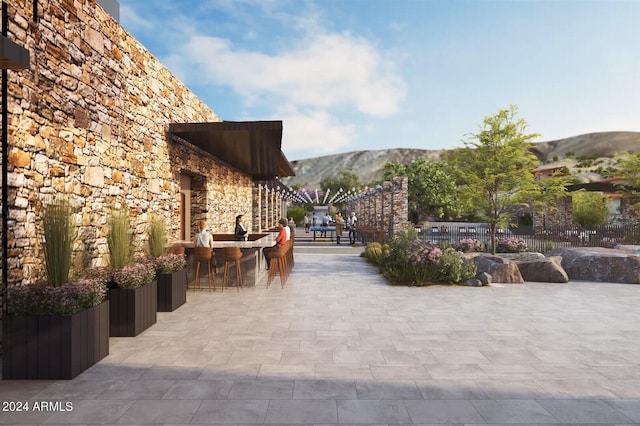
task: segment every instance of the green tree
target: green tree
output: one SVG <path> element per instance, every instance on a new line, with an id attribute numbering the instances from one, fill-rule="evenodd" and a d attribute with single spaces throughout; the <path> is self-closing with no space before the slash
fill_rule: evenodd
<path id="1" fill-rule="evenodd" d="M 489 224 L 492 251 L 495 255 L 496 246 L 495 241 L 496 229 L 512 224 L 513 212 L 518 208 L 527 205 L 529 201 L 540 193 L 541 189 L 537 184 L 532 171 L 539 161 L 530 151 L 530 142 L 538 134 L 524 134 L 527 124 L 525 120 L 517 117 L 517 106 L 511 105 L 509 109 L 497 111 L 496 115 L 485 117 L 478 133 L 470 134 L 464 143 L 465 147 L 455 149 L 449 153 L 448 160 L 455 170 L 458 186 L 458 196 L 464 208 L 477 212 L 478 216 Z"/>
<path id="2" fill-rule="evenodd" d="M 349 170 L 341 170 L 337 177 L 325 177 L 320 183 L 320 187 L 325 194 L 329 190 L 329 199 L 341 189 L 345 192 L 353 188 L 360 189 L 361 185 L 358 175 Z"/>
<path id="3" fill-rule="evenodd" d="M 601 193 L 581 190 L 573 193 L 572 195 L 573 201 L 573 222 L 584 227 L 600 226 L 607 224 L 609 217 L 609 211 L 607 206 L 606 199 Z"/>
<path id="4" fill-rule="evenodd" d="M 399 163 L 386 162 L 384 168 L 384 179 L 389 180 L 396 177 L 408 177 L 408 193 L 409 213 L 414 221 L 420 221 L 424 215 L 431 215 L 439 217 L 449 216 L 454 212 L 456 205 L 455 199 L 456 183 L 453 175 L 447 163 L 434 163 L 425 158 L 420 158 L 406 166 Z"/>
<path id="5" fill-rule="evenodd" d="M 618 159 L 618 173 L 615 175 L 623 179 L 618 185 L 619 191 L 623 193 L 628 198 L 635 202 L 630 206 L 636 210 L 640 209 L 640 153 L 631 153 L 627 152 L 622 157 Z"/>

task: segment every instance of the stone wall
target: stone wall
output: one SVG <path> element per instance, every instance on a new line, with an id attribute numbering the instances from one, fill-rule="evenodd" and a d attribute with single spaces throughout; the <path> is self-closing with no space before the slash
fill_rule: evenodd
<path id="1" fill-rule="evenodd" d="M 553 209 L 548 209 L 543 212 L 537 212 L 533 214 L 533 224 L 534 228 L 557 227 L 569 227 L 573 226 L 573 220 L 572 197 L 569 195 L 560 199 L 558 202 L 557 208 Z"/>
<path id="2" fill-rule="evenodd" d="M 408 226 L 408 181 L 406 177 L 401 178 L 396 178 L 368 190 L 362 194 L 355 200 L 350 203 L 350 210 L 355 211 L 360 226 L 368 226 L 383 229 L 388 237 L 396 234 L 401 231 L 407 230 Z"/>
<path id="3" fill-rule="evenodd" d="M 38 21 L 32 19 L 33 2 L 29 0 L 12 0 L 9 7 L 9 38 L 30 50 L 31 65 L 29 70 L 9 71 L 9 231 L 9 283 L 28 283 L 36 281 L 42 268 L 42 255 L 39 243 L 41 206 L 46 197 L 55 194 L 68 194 L 77 210 L 78 237 L 75 244 L 75 267 L 108 264 L 107 225 L 112 207 L 124 206 L 129 212 L 135 237 L 137 254 L 142 254 L 146 244 L 146 229 L 152 215 L 166 219 L 170 240 L 179 238 L 180 190 L 180 174 L 186 173 L 196 177 L 198 200 L 193 200 L 198 210 L 192 210 L 192 228 L 199 219 L 207 219 L 215 232 L 233 232 L 235 214 L 251 212 L 253 184 L 250 177 L 223 164 L 211 155 L 167 137 L 168 123 L 220 121 L 216 114 L 177 79 L 152 55 L 93 0 L 50 0 L 38 3 Z"/>

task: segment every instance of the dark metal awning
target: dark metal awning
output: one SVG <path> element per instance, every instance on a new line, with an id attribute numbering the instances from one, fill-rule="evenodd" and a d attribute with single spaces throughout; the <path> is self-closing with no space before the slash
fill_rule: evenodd
<path id="1" fill-rule="evenodd" d="M 30 65 L 30 57 L 29 50 L 15 43 L 7 38 L 3 35 L 0 35 L 0 69 L 27 69 Z"/>
<path id="2" fill-rule="evenodd" d="M 224 121 L 220 122 L 190 123 L 170 123 L 169 132 L 189 143 L 207 152 L 228 164 L 251 176 L 255 180 L 266 180 L 295 175 L 292 166 L 281 150 L 282 134 L 283 129 L 282 121 L 262 121 L 240 122 Z"/>

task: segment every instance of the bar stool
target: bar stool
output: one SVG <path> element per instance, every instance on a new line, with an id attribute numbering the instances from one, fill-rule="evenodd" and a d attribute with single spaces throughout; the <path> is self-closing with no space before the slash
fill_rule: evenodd
<path id="1" fill-rule="evenodd" d="M 272 251 L 267 254 L 270 260 L 270 263 L 267 281 L 267 289 L 275 278 L 276 274 L 280 275 L 281 288 L 284 288 L 288 277 L 288 254 L 291 246 L 290 241 L 284 246 Z"/>
<path id="2" fill-rule="evenodd" d="M 225 261 L 223 280 L 222 291 L 224 291 L 224 286 L 228 284 L 229 272 L 229 265 L 232 261 L 235 262 L 237 291 L 239 292 L 242 285 L 242 275 L 240 265 L 240 259 L 242 258 L 243 254 L 239 247 L 226 247 L 222 249 L 223 257 Z"/>
<path id="3" fill-rule="evenodd" d="M 196 266 L 196 270 L 195 287 L 200 288 L 200 272 L 201 262 L 206 262 L 208 269 L 208 286 L 209 292 L 211 289 L 211 284 L 213 281 L 213 288 L 215 292 L 215 275 L 212 274 L 212 259 L 214 272 L 217 268 L 214 254 L 212 248 L 208 247 L 195 247 L 195 258 L 197 262 Z"/>

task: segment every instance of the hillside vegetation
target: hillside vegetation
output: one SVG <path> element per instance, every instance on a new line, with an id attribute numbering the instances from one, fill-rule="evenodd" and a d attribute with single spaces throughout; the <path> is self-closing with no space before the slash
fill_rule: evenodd
<path id="1" fill-rule="evenodd" d="M 533 152 L 547 167 L 567 167 L 572 175 L 581 182 L 598 181 L 602 174 L 615 167 L 615 156 L 627 152 L 640 152 L 640 132 L 602 132 L 581 135 L 563 139 L 534 143 Z M 396 148 L 385 150 L 365 150 L 292 161 L 296 176 L 281 179 L 288 186 L 298 185 L 316 189 L 324 178 L 337 176 L 341 170 L 349 170 L 358 175 L 361 183 L 365 184 L 382 178 L 384 163 L 388 161 L 408 164 L 423 156 L 433 161 L 442 161 L 447 150 L 429 150 Z"/>

